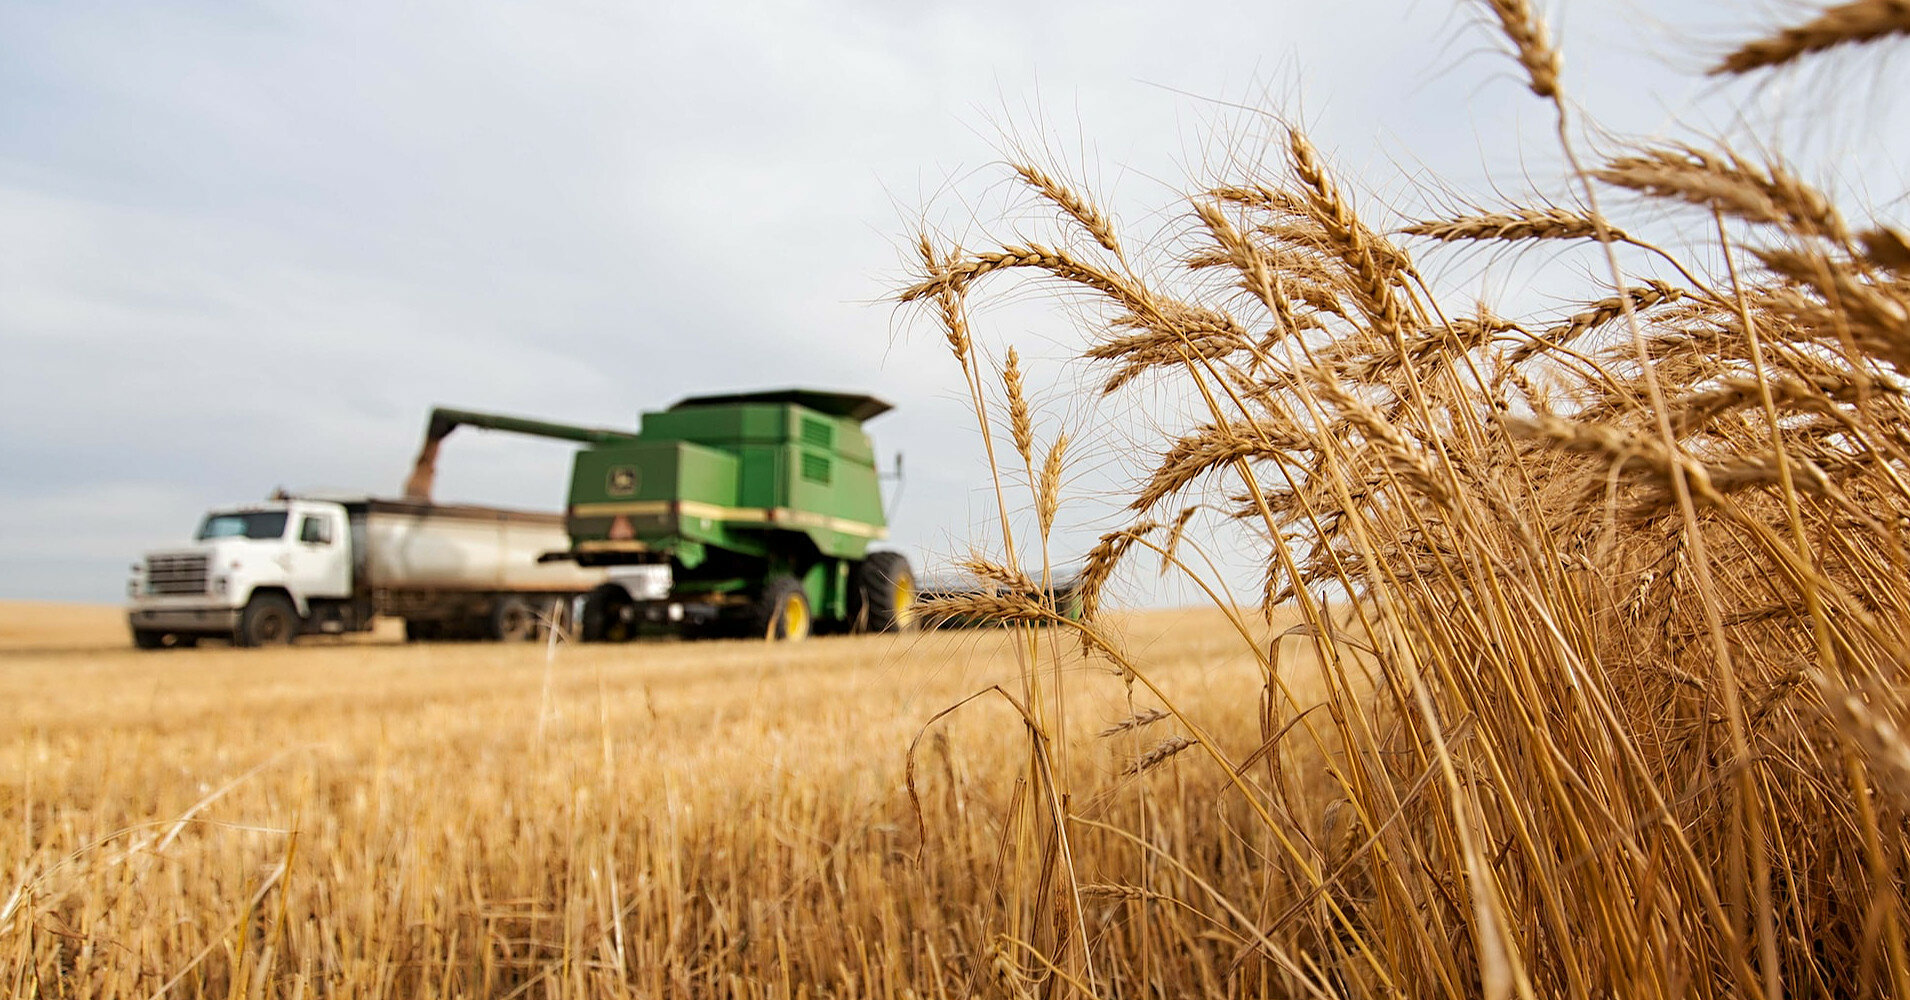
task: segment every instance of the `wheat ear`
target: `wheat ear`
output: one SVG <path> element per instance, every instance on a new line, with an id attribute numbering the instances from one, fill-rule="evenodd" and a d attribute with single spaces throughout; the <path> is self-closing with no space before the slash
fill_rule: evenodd
<path id="1" fill-rule="evenodd" d="M 1712 75 L 1734 75 L 1787 64 L 1808 55 L 1842 45 L 1869 42 L 1892 35 L 1910 33 L 1910 0 L 1856 0 L 1823 10 L 1819 15 L 1802 24 L 1782 29 L 1773 35 L 1747 43 L 1732 52 L 1708 72 Z"/>

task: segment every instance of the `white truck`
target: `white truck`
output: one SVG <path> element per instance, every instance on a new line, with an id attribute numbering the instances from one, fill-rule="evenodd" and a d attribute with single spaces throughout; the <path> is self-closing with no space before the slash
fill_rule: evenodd
<path id="1" fill-rule="evenodd" d="M 403 617 L 407 639 L 527 639 L 539 635 L 541 616 L 564 615 L 573 599 L 606 582 L 606 571 L 566 562 L 539 561 L 540 555 L 569 548 L 563 516 L 477 506 L 439 505 L 420 499 L 278 495 L 265 502 L 215 509 L 207 514 L 192 544 L 150 552 L 134 566 L 129 586 L 129 622 L 134 643 L 143 650 L 195 645 L 201 637 L 228 638 L 241 647 L 290 643 L 300 634 L 368 631 L 377 615 Z"/>

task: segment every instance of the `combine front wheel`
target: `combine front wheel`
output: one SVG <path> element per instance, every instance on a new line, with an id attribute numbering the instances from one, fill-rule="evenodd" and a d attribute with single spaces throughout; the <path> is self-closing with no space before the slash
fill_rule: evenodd
<path id="1" fill-rule="evenodd" d="M 789 576 L 778 576 L 769 580 L 757 605 L 756 614 L 757 631 L 769 640 L 800 641 L 811 633 L 812 617 L 809 602 L 800 582 Z"/>

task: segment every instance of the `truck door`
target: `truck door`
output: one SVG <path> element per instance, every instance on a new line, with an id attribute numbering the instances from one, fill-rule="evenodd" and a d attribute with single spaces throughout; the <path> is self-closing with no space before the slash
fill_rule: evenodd
<path id="1" fill-rule="evenodd" d="M 351 536 L 341 511 L 314 510 L 306 509 L 298 513 L 292 535 L 291 558 L 287 583 L 292 590 L 306 599 L 341 599 L 351 597 L 351 554 L 348 542 Z"/>

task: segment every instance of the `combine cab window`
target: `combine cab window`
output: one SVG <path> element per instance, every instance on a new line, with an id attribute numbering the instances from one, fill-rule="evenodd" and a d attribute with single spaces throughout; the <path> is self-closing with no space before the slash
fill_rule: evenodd
<path id="1" fill-rule="evenodd" d="M 198 540 L 239 537 L 261 540 L 283 538 L 288 522 L 288 513 L 283 511 L 268 512 L 222 513 L 209 515 L 196 536 Z"/>

